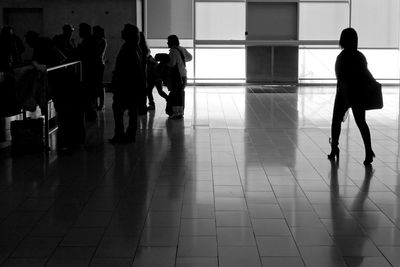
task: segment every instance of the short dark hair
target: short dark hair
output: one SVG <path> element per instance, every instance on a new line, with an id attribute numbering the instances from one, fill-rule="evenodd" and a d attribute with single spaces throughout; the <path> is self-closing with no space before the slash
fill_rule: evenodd
<path id="1" fill-rule="evenodd" d="M 80 31 L 87 33 L 91 33 L 92 29 L 91 26 L 87 23 L 80 23 L 79 26 Z"/>
<path id="2" fill-rule="evenodd" d="M 72 24 L 64 24 L 62 28 L 63 32 L 70 32 L 74 31 L 74 28 Z"/>
<path id="3" fill-rule="evenodd" d="M 124 25 L 124 29 L 123 30 L 129 35 L 127 36 L 131 36 L 134 35 L 139 34 L 139 30 L 138 27 L 129 23 Z"/>
<path id="4" fill-rule="evenodd" d="M 178 46 L 180 45 L 179 38 L 175 35 L 172 35 L 168 36 L 168 43 L 172 46 Z"/>
<path id="5" fill-rule="evenodd" d="M 358 47 L 358 36 L 356 31 L 352 28 L 347 28 L 343 30 L 340 37 L 339 44 L 343 49 L 357 49 Z"/>

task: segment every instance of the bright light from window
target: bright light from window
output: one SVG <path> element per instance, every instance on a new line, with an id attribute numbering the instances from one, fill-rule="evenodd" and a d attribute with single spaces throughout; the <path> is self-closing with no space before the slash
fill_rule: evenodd
<path id="1" fill-rule="evenodd" d="M 199 40 L 245 40 L 245 3 L 231 2 L 200 2 L 196 4 L 196 21 L 195 25 L 196 39 Z"/>
<path id="2" fill-rule="evenodd" d="M 245 47 L 236 48 L 235 49 L 229 48 L 217 49 L 219 48 L 202 48 L 196 49 L 196 78 L 205 78 L 212 79 L 216 78 L 227 79 L 245 79 Z"/>
<path id="3" fill-rule="evenodd" d="M 299 22 L 299 36 L 300 40 L 338 40 L 340 36 L 341 31 L 349 26 L 349 3 L 300 3 L 299 8 L 300 17 Z"/>

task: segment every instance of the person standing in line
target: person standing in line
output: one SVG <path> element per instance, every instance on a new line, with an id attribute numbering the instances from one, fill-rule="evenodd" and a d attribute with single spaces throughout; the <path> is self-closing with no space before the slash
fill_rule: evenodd
<path id="1" fill-rule="evenodd" d="M 351 108 L 357 125 L 361 133 L 365 149 L 365 159 L 363 163 L 367 166 L 371 164 L 375 155 L 372 149 L 370 131 L 365 119 L 366 115 L 366 111 L 363 105 L 362 95 L 368 81 L 372 76 L 368 70 L 366 58 L 358 49 L 358 39 L 357 32 L 352 28 L 345 28 L 341 34 L 339 44 L 342 49 L 336 60 L 335 69 L 337 80 L 337 87 L 333 111 L 331 130 L 331 152 L 327 158 L 331 160 L 339 159 L 339 138 L 341 130 L 341 124 L 348 109 Z"/>
<path id="2" fill-rule="evenodd" d="M 146 80 L 146 82 L 145 87 L 140 90 L 139 101 L 139 109 L 138 111 L 139 115 L 146 115 L 147 113 L 147 104 L 146 106 L 147 98 L 147 90 L 148 70 L 148 59 L 150 56 L 150 50 L 148 46 L 143 32 L 140 32 L 140 37 L 139 46 L 141 50 L 142 56 L 142 63 L 145 70 Z"/>
<path id="3" fill-rule="evenodd" d="M 62 34 L 53 36 L 53 41 L 55 45 L 63 54 L 66 58 L 66 61 L 70 62 L 76 60 L 77 58 L 77 54 L 75 41 L 72 37 L 72 35 L 74 31 L 74 27 L 70 24 L 65 24 L 62 28 Z"/>
<path id="4" fill-rule="evenodd" d="M 22 64 L 22 54 L 25 50 L 22 40 L 15 34 L 13 28 L 9 26 L 4 26 L 1 31 L 0 36 L 0 71 L 11 71 L 12 68 Z"/>
<path id="5" fill-rule="evenodd" d="M 79 26 L 79 34 L 82 39 L 81 43 L 77 47 L 79 58 L 82 63 L 82 80 L 84 88 L 83 88 L 85 96 L 86 107 L 85 108 L 85 119 L 88 121 L 95 121 L 97 118 L 97 114 L 95 109 L 96 93 L 96 87 L 97 83 L 96 76 L 96 63 L 97 59 L 96 46 L 96 42 L 92 33 L 92 29 L 90 25 L 86 23 L 81 23 Z"/>
<path id="6" fill-rule="evenodd" d="M 97 106 L 97 110 L 103 110 L 104 108 L 104 101 L 105 93 L 104 89 L 103 80 L 105 66 L 105 62 L 104 58 L 107 45 L 107 42 L 105 37 L 105 33 L 103 28 L 99 26 L 94 26 L 93 29 L 93 35 L 95 39 L 96 43 L 96 49 L 97 47 L 96 54 L 97 52 L 96 67 L 96 75 L 95 75 L 97 83 L 96 84 L 96 105 L 97 103 L 97 98 L 99 98 L 99 103 Z"/>
<path id="7" fill-rule="evenodd" d="M 169 68 L 168 82 L 169 88 L 171 92 L 169 97 L 172 105 L 172 116 L 169 117 L 172 119 L 182 119 L 184 114 L 184 108 L 185 94 L 184 90 L 186 86 L 187 82 L 187 77 L 186 62 L 190 61 L 192 60 L 192 56 L 184 47 L 180 46 L 179 38 L 175 35 L 169 35 L 167 44 L 170 49 L 169 54 L 169 61 L 167 65 Z"/>
<path id="8" fill-rule="evenodd" d="M 130 143 L 135 142 L 137 128 L 139 99 L 142 93 L 141 90 L 146 87 L 144 62 L 142 62 L 143 58 L 139 45 L 140 36 L 138 28 L 131 24 L 126 24 L 121 32 L 121 37 L 125 42 L 122 46 L 117 56 L 116 63 L 112 78 L 113 104 L 112 104 L 115 126 L 114 138 L 108 140 L 112 143 Z M 123 118 L 125 110 L 128 110 L 129 118 L 129 124 L 125 133 Z"/>

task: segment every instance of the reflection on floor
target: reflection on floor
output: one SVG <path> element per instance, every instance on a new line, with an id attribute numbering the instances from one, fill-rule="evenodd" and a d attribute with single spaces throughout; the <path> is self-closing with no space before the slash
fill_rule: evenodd
<path id="1" fill-rule="evenodd" d="M 173 266 L 286 266 L 400 266 L 400 259 L 399 96 L 397 87 L 384 88 L 385 109 L 367 112 L 376 158 L 371 169 L 365 169 L 362 163 L 364 156 L 361 138 L 351 114 L 344 123 L 340 142 L 341 152 L 339 165 L 331 164 L 325 156 L 329 149 L 330 121 L 335 88 L 302 87 L 297 90 L 266 92 L 238 87 L 196 87 L 187 89 L 185 119 L 180 121 L 170 121 L 164 113 L 165 103 L 158 98 L 156 111 L 141 118 L 137 143 L 125 145 L 112 145 L 105 141 L 113 135 L 113 122 L 109 94 L 106 111 L 99 114 L 99 121 L 89 126 L 86 148 L 61 155 L 52 152 L 48 158 L 35 155 L 10 158 L 6 151 L 0 152 L 0 263 L 6 266 Z"/>

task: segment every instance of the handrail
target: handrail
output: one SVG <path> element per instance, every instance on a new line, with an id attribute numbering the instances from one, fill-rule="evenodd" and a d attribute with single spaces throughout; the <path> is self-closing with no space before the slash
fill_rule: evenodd
<path id="1" fill-rule="evenodd" d="M 49 137 L 50 133 L 55 131 L 57 129 L 51 130 L 49 126 L 48 110 L 48 106 L 46 104 L 44 112 L 45 124 L 45 139 L 46 155 L 49 151 Z M 79 66 L 79 79 L 81 82 L 82 76 L 82 74 L 81 61 L 73 61 L 75 62 L 71 62 L 64 64 L 60 65 L 49 68 L 47 70 L 48 73 L 55 70 L 64 68 L 75 65 Z"/>
<path id="2" fill-rule="evenodd" d="M 77 64 L 81 64 L 81 61 L 73 61 L 75 62 L 70 62 L 65 64 L 56 66 L 49 68 L 47 68 L 47 72 L 55 70 L 66 67 Z"/>

